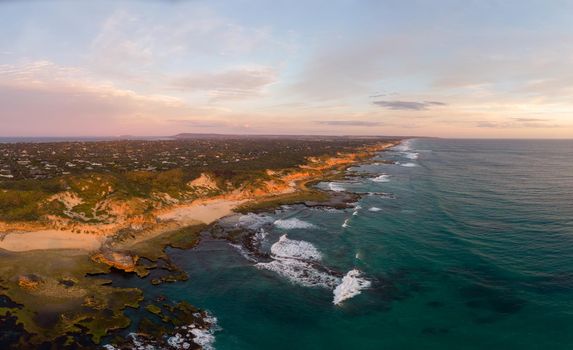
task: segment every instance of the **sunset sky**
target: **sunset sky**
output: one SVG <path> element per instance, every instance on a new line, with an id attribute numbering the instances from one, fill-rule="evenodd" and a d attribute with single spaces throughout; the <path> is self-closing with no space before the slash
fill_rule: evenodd
<path id="1" fill-rule="evenodd" d="M 250 0 L 220 1 L 0 1 L 0 136 L 47 136 L 170 135 L 183 132 L 260 134 L 339 134 L 406 135 L 453 137 L 508 137 L 573 138 L 573 1 L 549 0 L 369 1 L 262 1 Z"/>

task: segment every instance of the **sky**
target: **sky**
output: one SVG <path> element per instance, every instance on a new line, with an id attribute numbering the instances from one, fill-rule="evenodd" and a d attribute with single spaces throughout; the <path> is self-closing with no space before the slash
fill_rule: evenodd
<path id="1" fill-rule="evenodd" d="M 162 136 L 180 133 L 394 135 L 476 138 L 573 138 L 573 0 L 361 0 L 295 1 L 269 0 L 189 1 L 179 0 L 99 1 L 0 0 L 0 136 Z"/>

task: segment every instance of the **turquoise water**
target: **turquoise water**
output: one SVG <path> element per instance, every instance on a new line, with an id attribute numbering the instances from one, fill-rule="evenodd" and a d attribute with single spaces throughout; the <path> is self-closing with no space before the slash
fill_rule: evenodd
<path id="1" fill-rule="evenodd" d="M 148 297 L 162 294 L 173 300 L 184 300 L 213 313 L 222 329 L 215 334 L 217 349 L 436 349 L 452 348 L 475 349 L 573 349 L 573 161 L 573 141 L 522 141 L 432 140 L 411 140 L 394 150 L 381 155 L 380 159 L 394 160 L 400 164 L 371 164 L 353 168 L 348 172 L 362 175 L 333 185 L 319 184 L 322 188 L 366 193 L 352 210 L 330 210 L 292 206 L 260 218 L 267 236 L 260 243 L 264 253 L 285 233 L 290 240 L 310 242 L 323 257 L 314 265 L 338 278 L 356 267 L 372 285 L 356 296 L 334 306 L 332 288 L 305 286 L 273 271 L 259 268 L 225 241 L 208 239 L 191 251 L 170 250 L 172 260 L 189 273 L 189 281 L 155 287 L 142 280 Z M 296 218 L 313 226 L 298 224 L 296 229 L 273 224 L 273 220 Z M 381 183 L 371 180 L 383 174 L 389 175 Z"/>

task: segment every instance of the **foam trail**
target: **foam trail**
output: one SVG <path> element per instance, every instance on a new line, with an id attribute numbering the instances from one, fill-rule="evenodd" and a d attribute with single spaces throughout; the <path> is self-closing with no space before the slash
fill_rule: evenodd
<path id="1" fill-rule="evenodd" d="M 356 269 L 352 269 L 342 278 L 342 282 L 334 289 L 333 295 L 334 293 L 333 304 L 338 305 L 344 301 L 353 297 L 361 293 L 361 290 L 371 287 L 371 282 L 361 277 L 360 271 Z"/>
<path id="2" fill-rule="evenodd" d="M 258 268 L 264 269 L 272 271 L 296 284 L 306 287 L 313 287 L 334 288 L 339 283 L 340 279 L 330 274 L 318 270 L 311 264 L 307 262 L 294 259 L 280 259 L 280 258 L 267 263 L 259 263 L 255 265 Z"/>
<path id="3" fill-rule="evenodd" d="M 409 162 L 411 163 L 400 163 L 401 166 L 406 167 L 415 167 L 418 165 L 414 163 Z"/>
<path id="4" fill-rule="evenodd" d="M 373 212 L 377 212 L 383 210 L 380 208 L 376 207 L 372 207 L 368 209 L 369 211 Z"/>
<path id="5" fill-rule="evenodd" d="M 291 218 L 289 219 L 280 219 L 276 220 L 273 224 L 278 228 L 287 230 L 292 229 L 305 229 L 316 228 L 316 226 L 311 223 L 306 222 L 297 218 Z"/>

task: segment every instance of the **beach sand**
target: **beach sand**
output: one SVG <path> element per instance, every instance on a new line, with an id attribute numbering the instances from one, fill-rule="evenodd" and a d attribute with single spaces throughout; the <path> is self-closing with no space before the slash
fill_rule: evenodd
<path id="1" fill-rule="evenodd" d="M 233 209 L 245 201 L 221 199 L 203 202 L 197 202 L 172 208 L 156 217 L 162 221 L 172 220 L 184 225 L 200 223 L 209 224 L 225 216 L 227 216 L 233 213 Z"/>
<path id="2" fill-rule="evenodd" d="M 19 232 L 9 232 L 0 237 L 0 249 L 17 252 L 52 249 L 77 249 L 85 251 L 94 251 L 100 248 L 107 237 L 100 235 L 80 233 L 75 233 L 70 231 L 48 230 L 39 230 L 41 231 Z M 134 240 L 132 244 L 157 236 L 170 230 L 185 226 L 201 224 L 209 224 L 223 217 L 233 213 L 233 209 L 245 201 L 220 199 L 209 201 L 199 201 L 189 204 L 172 208 L 158 215 L 158 219 L 165 222 L 172 222 L 174 225 L 165 225 L 144 233 L 139 238 Z"/>
<path id="3" fill-rule="evenodd" d="M 89 251 L 98 249 L 105 239 L 105 237 L 91 234 L 76 233 L 69 231 L 46 230 L 41 231 L 25 232 L 12 232 L 5 234 L 4 238 L 0 240 L 0 249 L 19 252 L 35 250 L 56 249 L 77 249 Z"/>

